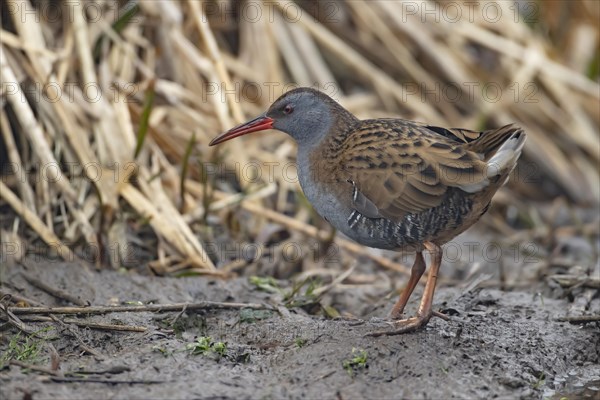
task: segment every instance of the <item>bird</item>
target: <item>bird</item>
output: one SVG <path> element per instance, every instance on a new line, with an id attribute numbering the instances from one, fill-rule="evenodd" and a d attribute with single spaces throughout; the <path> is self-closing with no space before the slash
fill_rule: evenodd
<path id="1" fill-rule="evenodd" d="M 288 134 L 297 144 L 297 168 L 300 187 L 315 210 L 338 231 L 360 244 L 373 248 L 416 253 L 408 282 L 389 314 L 394 329 L 374 332 L 373 336 L 400 334 L 417 330 L 427 325 L 433 315 L 445 316 L 431 309 L 443 253 L 442 246 L 474 224 L 488 210 L 493 196 L 507 181 L 521 154 L 526 138 L 524 130 L 515 124 L 484 131 L 441 127 L 398 118 L 359 119 L 328 95 L 314 88 L 300 87 L 287 92 L 273 102 L 266 112 L 215 137 L 208 145 L 213 146 L 249 133 L 275 129 Z M 415 316 L 402 319 L 405 306 L 426 269 L 423 251 L 430 252 L 430 267 L 421 301 Z"/>

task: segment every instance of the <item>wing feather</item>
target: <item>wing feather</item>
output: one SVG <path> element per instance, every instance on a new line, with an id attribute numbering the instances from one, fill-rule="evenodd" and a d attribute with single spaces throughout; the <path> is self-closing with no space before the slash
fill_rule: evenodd
<path id="1" fill-rule="evenodd" d="M 469 150 L 468 144 L 480 137 L 476 132 L 464 130 L 444 130 L 444 135 L 423 125 L 407 123 L 398 124 L 398 120 L 388 125 L 380 120 L 366 121 L 346 139 L 338 157 L 345 179 L 351 182 L 358 195 L 354 205 L 358 211 L 370 217 L 384 217 L 396 220 L 409 213 L 418 213 L 441 204 L 450 188 L 465 185 L 476 187 L 487 185 L 485 171 L 486 164 L 476 152 Z M 361 143 L 369 143 L 369 147 L 362 146 Z M 453 134 L 455 139 L 446 136 Z M 372 141 L 365 136 L 371 136 Z M 376 147 L 371 144 L 377 142 Z"/>

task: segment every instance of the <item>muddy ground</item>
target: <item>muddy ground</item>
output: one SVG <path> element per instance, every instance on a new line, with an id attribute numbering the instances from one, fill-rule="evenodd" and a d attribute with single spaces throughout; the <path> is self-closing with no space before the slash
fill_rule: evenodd
<path id="1" fill-rule="evenodd" d="M 342 399 L 371 398 L 600 398 L 600 332 L 598 323 L 574 324 L 555 320 L 571 313 L 585 292 L 582 311 L 599 314 L 598 290 L 581 287 L 568 290 L 541 275 L 531 284 L 515 285 L 504 292 L 477 279 L 458 285 L 440 284 L 433 305 L 451 317 L 449 322 L 435 317 L 422 331 L 398 336 L 370 337 L 365 334 L 389 328 L 383 320 L 395 300 L 388 287 L 368 285 L 341 285 L 322 296 L 321 303 L 336 308 L 344 318 L 327 318 L 310 307 L 282 307 L 285 291 L 271 293 L 261 290 L 246 277 L 225 280 L 203 277 L 155 277 L 131 271 L 86 271 L 78 264 L 29 258 L 24 266 L 3 266 L 2 291 L 16 293 L 49 306 L 72 305 L 30 285 L 23 277 L 24 272 L 95 305 L 158 304 L 205 301 L 272 304 L 278 311 L 238 309 L 225 310 L 215 309 L 166 313 L 133 312 L 74 317 L 84 321 L 147 327 L 146 332 L 123 332 L 28 322 L 33 327 L 53 326 L 42 334 L 57 336 L 52 340 L 41 342 L 41 353 L 32 363 L 50 369 L 53 359 L 62 377 L 7 364 L 0 372 L 0 394 L 2 399 L 182 399 L 227 398 L 237 399 L 322 398 Z M 4 325 L 0 350 L 6 356 L 17 331 Z M 450 283 L 457 266 L 446 260 L 441 270 Z M 497 265 L 487 265 L 476 276 L 494 275 Z M 422 290 L 420 286 L 413 297 L 408 312 L 413 313 Z M 204 347 L 196 341 L 204 336 L 212 338 Z M 51 357 L 50 342 L 59 356 Z M 97 353 L 92 356 L 80 341 Z M 597 258 L 593 270 L 587 274 L 597 274 Z M 196 355 L 189 346 L 196 342 Z M 280 281 L 282 288 L 291 282 Z"/>

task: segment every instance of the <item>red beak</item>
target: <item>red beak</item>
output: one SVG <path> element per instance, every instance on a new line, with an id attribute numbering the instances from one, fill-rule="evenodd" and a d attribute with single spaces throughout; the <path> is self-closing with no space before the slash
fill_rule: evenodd
<path id="1" fill-rule="evenodd" d="M 229 140 L 250 133 L 270 129 L 272 129 L 274 120 L 272 118 L 268 117 L 263 114 L 254 119 L 249 121 L 234 128 L 214 138 L 209 144 L 209 146 L 213 146 Z"/>

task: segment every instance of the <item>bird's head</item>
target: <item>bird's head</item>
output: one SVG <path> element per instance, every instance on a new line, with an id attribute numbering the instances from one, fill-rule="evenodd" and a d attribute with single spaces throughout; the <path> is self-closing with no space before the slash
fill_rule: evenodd
<path id="1" fill-rule="evenodd" d="M 355 120 L 355 117 L 327 95 L 317 90 L 309 88 L 299 88 L 287 92 L 276 100 L 265 113 L 216 137 L 210 142 L 211 146 L 249 133 L 272 129 L 276 129 L 287 133 L 297 142 L 300 147 L 316 145 L 325 137 L 335 123 L 339 121 Z"/>

